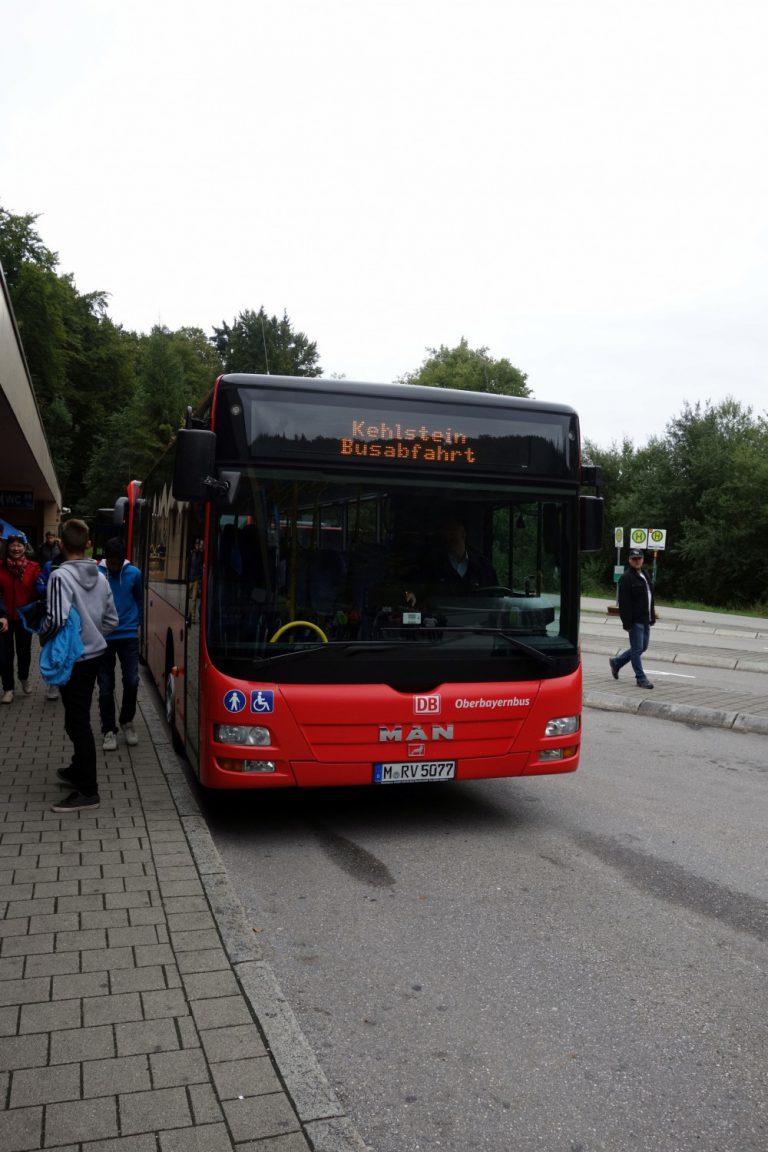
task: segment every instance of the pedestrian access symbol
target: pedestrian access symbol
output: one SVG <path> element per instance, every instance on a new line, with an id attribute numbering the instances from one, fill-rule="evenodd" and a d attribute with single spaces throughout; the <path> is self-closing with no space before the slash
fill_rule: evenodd
<path id="1" fill-rule="evenodd" d="M 274 692 L 271 690 L 264 690 L 260 689 L 251 691 L 251 713 L 272 713 L 274 710 Z"/>
<path id="2" fill-rule="evenodd" d="M 246 703 L 246 697 L 244 693 L 238 690 L 230 690 L 223 696 L 223 703 L 226 710 L 231 713 L 238 713 L 244 710 Z"/>

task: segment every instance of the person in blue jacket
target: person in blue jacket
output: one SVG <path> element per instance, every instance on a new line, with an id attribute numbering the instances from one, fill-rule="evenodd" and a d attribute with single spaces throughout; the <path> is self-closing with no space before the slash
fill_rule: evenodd
<path id="1" fill-rule="evenodd" d="M 139 628 L 142 620 L 143 604 L 142 573 L 138 568 L 127 561 L 123 541 L 116 537 L 107 542 L 99 568 L 109 583 L 120 622 L 107 639 L 107 649 L 100 666 L 98 677 L 99 693 L 98 699 L 104 751 L 117 750 L 117 733 L 121 728 L 127 745 L 134 746 L 139 742 L 134 726 L 139 682 Z M 115 687 L 117 660 L 121 666 L 122 684 L 122 697 L 119 715 L 119 729 L 116 720 Z"/>

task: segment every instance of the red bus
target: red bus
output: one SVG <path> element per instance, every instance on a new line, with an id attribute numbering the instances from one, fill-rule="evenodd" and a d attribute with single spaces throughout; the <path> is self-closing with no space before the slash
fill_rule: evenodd
<path id="1" fill-rule="evenodd" d="M 504 396 L 403 385 L 232 374 L 219 377 L 207 401 L 143 483 L 137 507 L 133 559 L 144 570 L 147 597 L 142 652 L 164 700 L 174 739 L 185 750 L 203 785 L 212 788 L 351 785 L 487 778 L 574 771 L 580 755 L 582 691 L 579 645 L 579 552 L 600 547 L 603 500 L 581 489 L 599 484 L 598 470 L 581 468 L 578 415 L 569 407 Z"/>

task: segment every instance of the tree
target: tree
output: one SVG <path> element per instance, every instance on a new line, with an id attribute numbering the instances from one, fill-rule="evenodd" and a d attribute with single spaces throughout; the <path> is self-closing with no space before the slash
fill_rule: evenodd
<path id="1" fill-rule="evenodd" d="M 768 426 L 765 419 L 755 420 L 751 409 L 730 398 L 717 405 L 686 405 L 682 414 L 668 425 L 667 440 L 670 461 L 667 499 L 671 515 L 675 515 L 679 524 L 678 543 L 673 542 L 670 558 L 677 579 L 684 583 L 690 598 L 717 605 L 747 606 L 768 599 L 765 559 L 765 541 L 768 530 Z"/>
<path id="2" fill-rule="evenodd" d="M 429 355 L 417 371 L 406 374 L 399 379 L 401 383 L 486 392 L 523 397 L 532 395 L 526 383 L 527 375 L 516 368 L 505 358 L 495 360 L 490 357 L 487 348 L 470 349 L 466 339 L 462 338 L 459 344 L 451 349 L 442 345 L 437 349 L 427 349 Z"/>
<path id="3" fill-rule="evenodd" d="M 166 448 L 182 423 L 187 406 L 196 407 L 209 391 L 222 368 L 217 354 L 201 329 L 183 328 L 175 332 L 156 325 L 149 335 L 125 334 L 133 363 L 134 385 L 131 397 L 126 404 L 110 414 L 94 441 L 84 484 L 88 504 L 81 511 L 88 516 L 98 507 L 109 506 L 124 490 L 130 479 L 143 478 Z"/>
<path id="4" fill-rule="evenodd" d="M 592 461 L 603 468 L 606 509 L 606 540 L 599 558 L 585 561 L 584 574 L 599 583 L 607 578 L 615 560 L 612 527 L 666 527 L 668 544 L 658 561 L 658 591 L 669 599 L 699 601 L 714 606 L 749 607 L 768 600 L 764 542 L 768 533 L 768 424 L 731 398 L 717 405 L 685 404 L 681 414 L 668 423 L 664 436 L 652 438 L 645 447 L 637 449 L 628 441 L 605 452 L 588 443 L 584 448 Z"/>
<path id="5" fill-rule="evenodd" d="M 276 316 L 268 317 L 262 305 L 258 312 L 242 311 L 231 326 L 224 323 L 214 330 L 211 342 L 218 353 L 225 372 L 263 373 L 277 375 L 315 377 L 321 374 L 316 343 L 310 341 L 303 332 L 295 332 L 285 311 L 281 319 Z"/>
<path id="6" fill-rule="evenodd" d="M 24 264 L 33 264 L 44 271 L 54 272 L 58 262 L 58 255 L 47 248 L 43 243 L 34 226 L 39 216 L 30 214 L 19 216 L 12 214 L 0 205 L 0 260 L 8 286 L 11 293 L 17 287 Z"/>
<path id="7" fill-rule="evenodd" d="M 104 292 L 78 293 L 72 276 L 57 273 L 58 256 L 43 244 L 34 227 L 36 215 L 15 216 L 0 207 L 0 252 L 33 386 L 40 408 L 54 463 L 67 505 L 79 508 L 83 499 L 83 477 L 96 439 L 110 414 L 130 400 L 133 384 L 130 361 L 121 332 L 106 315 L 107 296 Z"/>

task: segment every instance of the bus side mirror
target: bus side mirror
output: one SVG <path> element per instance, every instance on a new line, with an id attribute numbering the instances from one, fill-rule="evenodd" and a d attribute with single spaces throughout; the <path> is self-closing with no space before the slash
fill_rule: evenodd
<path id="1" fill-rule="evenodd" d="M 112 522 L 114 527 L 122 527 L 127 523 L 128 497 L 119 497 L 115 502 L 113 510 L 113 518 Z"/>
<path id="2" fill-rule="evenodd" d="M 580 552 L 596 552 L 602 549 L 603 524 L 603 513 L 604 503 L 602 498 L 582 495 L 579 499 L 580 539 Z"/>
<path id="3" fill-rule="evenodd" d="M 211 431 L 200 429 L 180 429 L 177 434 L 175 464 L 172 491 L 175 499 L 183 501 L 206 501 L 211 499 L 215 493 L 215 488 L 211 485 L 215 464 L 216 434 Z"/>

